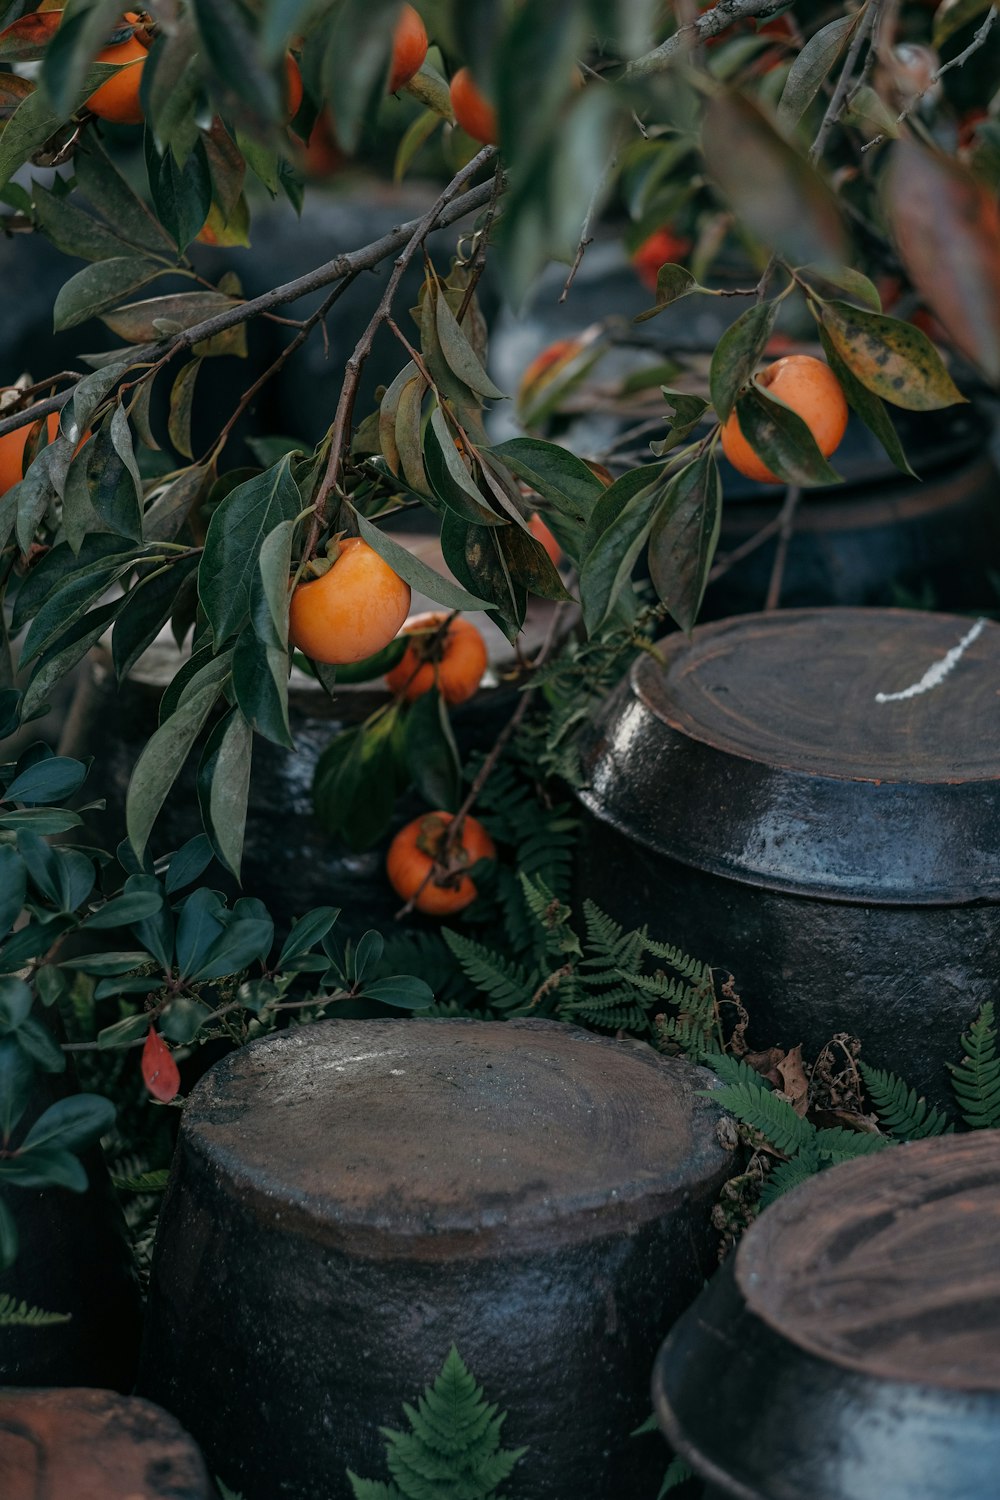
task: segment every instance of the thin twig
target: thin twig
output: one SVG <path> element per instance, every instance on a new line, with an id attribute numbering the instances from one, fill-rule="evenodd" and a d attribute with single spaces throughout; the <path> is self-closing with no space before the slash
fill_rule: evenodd
<path id="1" fill-rule="evenodd" d="M 156 344 L 137 346 L 130 354 L 134 365 L 165 362 L 181 351 L 284 304 L 315 291 L 323 289 L 355 272 L 372 269 L 408 243 L 420 221 L 408 222 L 360 249 L 342 254 L 311 271 L 260 296 L 225 309 L 200 323 Z M 441 209 L 431 229 L 446 228 L 489 203 L 493 190 L 492 180 L 473 188 Z M 0 438 L 51 413 L 60 411 L 74 395 L 72 388 L 0 420 Z"/>
<path id="2" fill-rule="evenodd" d="M 306 560 L 313 556 L 321 533 L 326 523 L 330 500 L 337 488 L 345 450 L 349 440 L 354 405 L 362 371 L 378 331 L 389 315 L 401 280 L 412 259 L 441 220 L 441 216 L 462 188 L 494 156 L 495 148 L 485 147 L 449 183 L 412 230 L 409 239 L 399 252 L 376 309 L 345 365 L 343 382 L 329 437 L 329 455 L 325 471 L 315 496 L 315 508 L 303 555 Z M 492 196 L 496 185 L 491 181 L 488 196 Z"/>
<path id="3" fill-rule="evenodd" d="M 726 574 L 735 566 L 762 546 L 780 530 L 780 515 L 767 523 L 749 538 L 719 560 L 709 572 L 708 583 L 713 583 Z"/>
<path id="4" fill-rule="evenodd" d="M 802 492 L 801 487 L 793 484 L 787 487 L 784 503 L 778 519 L 778 541 L 773 565 L 763 612 L 771 612 L 779 606 L 787 557 L 795 522 L 796 513 Z"/>
<path id="5" fill-rule="evenodd" d="M 788 0 L 717 0 L 716 4 L 701 13 L 696 20 L 682 26 L 670 37 L 656 48 L 631 62 L 624 71 L 624 77 L 632 79 L 648 76 L 665 70 L 671 63 L 676 54 L 687 47 L 694 47 L 704 41 L 720 34 L 742 18 L 766 18 L 780 13 L 786 6 Z"/>
<path id="6" fill-rule="evenodd" d="M 814 163 L 820 158 L 830 133 L 847 103 L 849 90 L 860 54 L 876 22 L 882 0 L 867 0 L 865 12 L 857 27 L 833 93 L 809 154 L 809 159 Z"/>
<path id="7" fill-rule="evenodd" d="M 943 64 L 934 72 L 925 88 L 911 98 L 895 118 L 898 126 L 906 121 L 930 90 L 934 88 L 948 72 L 961 66 L 973 56 L 985 43 L 998 16 L 997 6 L 993 5 L 987 13 L 983 21 L 970 42 L 963 51 Z M 860 147 L 862 153 L 866 153 L 886 139 L 883 131 Z"/>

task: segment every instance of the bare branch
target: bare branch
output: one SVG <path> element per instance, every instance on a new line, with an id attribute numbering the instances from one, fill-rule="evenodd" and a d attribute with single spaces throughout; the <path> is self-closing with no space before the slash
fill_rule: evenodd
<path id="1" fill-rule="evenodd" d="M 356 272 L 371 269 L 405 247 L 424 219 L 410 221 L 360 249 L 342 254 L 300 277 L 259 296 L 227 309 L 156 344 L 135 347 L 131 353 L 135 364 L 152 364 L 293 300 L 326 287 Z M 445 228 L 485 206 L 490 200 L 494 185 L 492 179 L 470 190 L 441 208 L 424 237 L 433 230 Z M 72 388 L 0 420 L 0 437 L 61 409 L 73 397 Z M 491 147 L 474 159 L 481 166 L 493 152 Z"/>
<path id="2" fill-rule="evenodd" d="M 716 4 L 698 16 L 696 20 L 682 26 L 658 47 L 631 62 L 625 70 L 624 76 L 631 79 L 653 75 L 666 69 L 678 53 L 720 34 L 741 19 L 752 18 L 765 18 L 779 14 L 788 0 L 717 0 Z"/>
<path id="3" fill-rule="evenodd" d="M 945 74 L 961 66 L 971 58 L 986 42 L 998 16 L 997 5 L 992 5 L 982 23 L 965 49 L 942 65 L 931 77 L 925 88 L 911 98 L 896 117 L 896 125 L 902 124 L 918 106 L 929 91 L 934 88 Z M 880 133 L 860 147 L 863 154 L 885 140 L 885 133 Z"/>
<path id="4" fill-rule="evenodd" d="M 877 20 L 882 0 L 868 0 L 865 12 L 855 32 L 843 67 L 809 154 L 811 161 L 815 163 L 821 155 L 831 131 L 846 107 L 850 88 L 855 75 L 855 69 L 863 47 L 868 40 Z"/>

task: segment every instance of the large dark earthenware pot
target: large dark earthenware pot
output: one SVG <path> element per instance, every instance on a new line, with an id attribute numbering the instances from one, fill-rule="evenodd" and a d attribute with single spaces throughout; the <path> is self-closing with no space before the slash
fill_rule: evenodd
<path id="1" fill-rule="evenodd" d="M 657 1361 L 652 1395 L 666 1437 L 713 1487 L 708 1494 L 733 1500 L 985 1500 L 997 1494 L 1000 1471 L 1000 1302 L 996 1247 L 1000 1241 L 1000 1132 L 982 1132 L 903 1145 L 823 1172 L 764 1212 L 725 1267 L 673 1329 Z"/>
<path id="2" fill-rule="evenodd" d="M 0 1493 L 4 1500 L 213 1500 L 216 1495 L 196 1446 L 171 1415 L 142 1399 L 128 1399 L 97 1389 L 49 1390 L 16 1389 L 0 1391 Z"/>
<path id="3" fill-rule="evenodd" d="M 638 1044 L 604 1040 L 556 1022 L 413 1021 L 319 1023 L 251 1046 L 222 1061 L 199 1085 L 186 1108 L 157 1240 L 139 1388 L 174 1412 L 195 1434 L 216 1470 L 249 1500 L 337 1500 L 350 1495 L 345 1470 L 375 1476 L 385 1473 L 379 1426 L 402 1421 L 400 1407 L 435 1377 L 452 1343 L 507 1417 L 504 1443 L 529 1449 L 510 1490 L 523 1500 L 617 1500 L 654 1494 L 663 1455 L 628 1436 L 648 1410 L 648 1380 L 659 1339 L 700 1287 L 713 1261 L 709 1210 L 731 1161 L 716 1139 L 719 1111 L 698 1092 L 712 1084 L 707 1072 Z"/>
<path id="4" fill-rule="evenodd" d="M 66 1315 L 66 1321 L 42 1325 L 11 1325 L 0 1330 L 0 1386 L 100 1386 L 125 1391 L 131 1388 L 138 1358 L 141 1314 L 139 1290 L 122 1216 L 99 1145 L 82 1154 L 89 1185 L 82 1194 L 57 1187 L 42 1190 L 14 1189 L 6 1199 L 16 1222 L 20 1248 L 13 1264 L 0 1274 L 0 1294 L 52 1313 Z M 72 1088 L 66 1076 L 40 1075 L 35 1092 L 12 1144 L 16 1146 L 37 1116 Z"/>
<path id="5" fill-rule="evenodd" d="M 758 615 L 699 627 L 690 641 L 678 635 L 660 644 L 665 666 L 642 656 L 587 731 L 580 890 L 631 927 L 640 924 L 706 961 L 731 969 L 751 1015 L 750 1039 L 758 1046 L 803 1044 L 813 1056 L 835 1031 L 861 1036 L 867 1062 L 896 1071 L 935 1101 L 952 1102 L 945 1063 L 960 1056 L 958 1037 L 984 1000 L 996 997 L 1000 929 L 1000 626 L 982 621 L 905 611 L 829 610 Z"/>

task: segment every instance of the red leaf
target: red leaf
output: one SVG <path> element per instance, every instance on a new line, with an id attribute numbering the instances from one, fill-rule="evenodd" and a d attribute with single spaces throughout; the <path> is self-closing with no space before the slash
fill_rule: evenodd
<path id="1" fill-rule="evenodd" d="M 145 1085 L 154 1098 L 165 1103 L 170 1102 L 177 1095 L 180 1085 L 179 1070 L 167 1045 L 155 1030 L 151 1028 L 144 1045 L 142 1057 L 142 1074 Z"/>
<path id="2" fill-rule="evenodd" d="M 906 137 L 895 143 L 887 181 L 888 214 L 900 256 L 916 288 L 957 347 L 995 383 L 1000 383 L 1000 212 L 995 197 L 966 170 L 954 162 Z"/>

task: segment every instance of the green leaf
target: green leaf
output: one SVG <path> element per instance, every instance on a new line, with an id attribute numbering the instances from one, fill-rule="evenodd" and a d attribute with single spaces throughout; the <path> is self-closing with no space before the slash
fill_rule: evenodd
<path id="1" fill-rule="evenodd" d="M 558 139 L 557 120 L 562 107 L 574 87 L 574 70 L 578 58 L 585 52 L 586 18 L 581 7 L 572 0 L 550 0 L 543 6 L 522 6 L 510 13 L 493 69 L 500 140 L 519 181 L 539 165 L 539 159 Z"/>
<path id="2" fill-rule="evenodd" d="M 165 883 L 166 894 L 173 894 L 194 882 L 205 870 L 213 858 L 213 846 L 207 835 L 199 834 L 186 842 L 181 849 L 171 856 Z"/>
<path id="3" fill-rule="evenodd" d="M 275 968 L 278 973 L 293 965 L 294 961 L 314 948 L 334 926 L 340 914 L 341 909 L 325 906 L 316 908 L 295 921 L 283 945 Z"/>
<path id="4" fill-rule="evenodd" d="M 921 411 L 944 408 L 966 399 L 956 387 L 933 344 L 918 328 L 897 319 L 856 308 L 844 302 L 834 301 L 823 304 L 819 315 L 822 327 L 841 359 L 862 385 L 879 397 L 905 409 Z"/>
<path id="5" fill-rule="evenodd" d="M 25 897 L 27 876 L 24 864 L 13 847 L 8 844 L 0 844 L 0 937 L 5 936 L 11 930 L 23 907 Z"/>
<path id="6" fill-rule="evenodd" d="M 210 1019 L 212 1012 L 207 1005 L 188 996 L 178 996 L 170 1002 L 169 1006 L 161 1014 L 159 1020 L 159 1032 L 168 1040 L 178 1045 L 188 1045 L 193 1042 L 202 1026 Z"/>
<path id="7" fill-rule="evenodd" d="M 807 424 L 789 407 L 768 391 L 752 383 L 737 399 L 735 409 L 740 430 L 752 449 L 777 476 L 786 482 L 805 486 L 838 482 L 839 477 L 822 455 Z"/>
<path id="8" fill-rule="evenodd" d="M 465 590 L 451 580 L 445 578 L 424 564 L 412 553 L 381 531 L 352 506 L 350 508 L 360 535 L 393 569 L 406 582 L 429 599 L 450 609 L 469 611 L 489 609 L 492 603 Z"/>
<path id="9" fill-rule="evenodd" d="M 697 280 L 685 267 L 667 262 L 658 270 L 655 294 L 655 306 L 635 316 L 633 322 L 643 322 L 657 315 L 669 305 L 699 289 Z"/>
<path id="10" fill-rule="evenodd" d="M 292 749 L 293 743 L 288 714 L 288 689 L 289 657 L 286 649 L 264 643 L 249 625 L 238 638 L 232 661 L 232 681 L 237 703 L 254 731 L 279 745 Z"/>
<path id="11" fill-rule="evenodd" d="M 328 31 L 329 39 L 322 65 L 323 94 L 329 100 L 334 117 L 337 142 L 349 154 L 356 150 L 364 118 L 384 89 L 387 79 L 394 28 L 400 7 L 399 0 L 343 0 Z"/>
<path id="12" fill-rule="evenodd" d="M 467 523 L 453 512 L 447 510 L 442 520 L 441 545 L 444 559 L 454 576 L 469 589 L 475 589 L 494 600 L 486 612 L 512 641 L 516 639 L 524 620 L 527 604 L 527 592 L 514 582 L 498 540 L 499 530 Z"/>
<path id="13" fill-rule="evenodd" d="M 95 56 L 106 44 L 121 16 L 118 0 L 96 0 L 92 4 L 79 8 L 67 7 L 61 21 L 45 50 L 40 81 L 53 106 L 54 111 L 67 120 L 76 108 L 87 71 Z"/>
<path id="14" fill-rule="evenodd" d="M 681 629 L 690 633 L 696 622 L 719 536 L 722 507 L 722 487 L 714 454 L 706 453 L 675 475 L 668 483 L 651 528 L 648 553 L 650 576 L 658 594 Z"/>
<path id="15" fill-rule="evenodd" d="M 417 789 L 430 807 L 453 812 L 458 808 L 461 790 L 461 764 L 444 699 L 435 687 L 415 700 L 406 710 L 405 751 L 406 765 Z"/>
<path id="16" fill-rule="evenodd" d="M 159 912 L 163 904 L 162 892 L 158 890 L 134 891 L 129 894 L 123 894 L 109 901 L 87 917 L 81 925 L 88 930 L 103 930 L 127 926 L 145 919 Z"/>
<path id="17" fill-rule="evenodd" d="M 294 519 L 302 506 L 299 492 L 291 473 L 291 457 L 287 455 L 273 467 L 235 487 L 218 506 L 209 524 L 202 563 L 199 570 L 199 597 L 211 625 L 217 647 L 238 629 L 248 616 L 261 549 L 265 540 L 280 523 Z"/>
<path id="18" fill-rule="evenodd" d="M 112 633 L 112 657 L 117 678 L 120 683 L 156 638 L 173 611 L 179 588 L 195 571 L 199 559 L 195 557 L 181 559 L 153 572 L 137 582 L 130 591 L 126 602 L 116 620 Z"/>
<path id="19" fill-rule="evenodd" d="M 0 1272 L 7 1271 L 16 1260 L 18 1249 L 18 1236 L 16 1224 L 12 1214 L 1 1197 L 0 1200 Z"/>
<path id="20" fill-rule="evenodd" d="M 662 394 L 675 415 L 668 429 L 667 437 L 659 442 L 651 442 L 650 447 L 654 454 L 661 457 L 666 455 L 672 448 L 689 436 L 700 423 L 710 404 L 701 397 L 673 390 L 667 387 L 661 387 Z"/>
<path id="21" fill-rule="evenodd" d="M 488 504 L 455 445 L 454 439 L 440 406 L 435 406 L 424 434 L 424 462 L 426 474 L 434 493 L 441 502 L 465 520 L 483 526 L 499 526 L 503 521 Z"/>
<path id="22" fill-rule="evenodd" d="M 604 492 L 593 512 L 584 545 L 585 550 L 580 579 L 580 589 L 585 621 L 589 633 L 596 631 L 608 616 L 631 577 L 633 568 L 649 534 L 658 501 L 663 471 L 660 465 L 650 465 L 629 471 Z"/>
<path id="23" fill-rule="evenodd" d="M 250 12 L 237 0 L 194 0 L 193 9 L 205 52 L 213 70 L 234 93 L 252 110 L 276 121 L 282 116 L 282 100 L 277 71 L 265 65 L 255 37 Z"/>
<path id="24" fill-rule="evenodd" d="M 144 138 L 147 172 L 154 205 L 160 221 L 180 250 L 184 250 L 199 232 L 207 217 L 212 202 L 212 181 L 204 144 L 199 136 L 181 166 L 171 149 L 159 156 L 151 131 L 147 131 Z M 232 0 L 202 0 L 202 5 L 230 4 Z"/>
<path id="25" fill-rule="evenodd" d="M 313 793 L 317 817 L 326 832 L 339 835 L 352 850 L 368 849 L 388 828 L 394 810 L 396 790 L 395 735 L 395 714 L 391 711 L 371 725 L 345 731 L 334 738 L 319 758 L 314 776 Z"/>
<path id="26" fill-rule="evenodd" d="M 789 70 L 778 106 L 777 117 L 779 125 L 786 129 L 797 124 L 813 102 L 841 55 L 861 16 L 859 12 L 838 17 L 813 34 L 801 49 Z"/>
<path id="27" fill-rule="evenodd" d="M 193 458 L 191 431 L 192 410 L 195 384 L 202 362 L 200 358 L 195 358 L 182 367 L 173 384 L 170 398 L 168 422 L 168 436 L 175 449 L 184 457 Z"/>
<path id="28" fill-rule="evenodd" d="M 15 1036 L 0 1037 L 0 1143 L 5 1144 L 27 1107 L 34 1079 L 34 1067 L 31 1059 L 20 1046 Z"/>
<path id="29" fill-rule="evenodd" d="M 218 687 L 213 683 L 194 693 L 157 729 L 146 743 L 133 770 L 126 798 L 126 822 L 129 840 L 137 858 L 141 861 L 155 820 L 186 758 L 203 727 L 218 697 Z"/>
<path id="30" fill-rule="evenodd" d="M 754 304 L 733 323 L 722 336 L 713 353 L 710 370 L 710 385 L 713 404 L 720 422 L 725 423 L 732 411 L 738 392 L 747 385 L 756 370 L 772 332 L 778 305 L 772 301 Z"/>
<path id="31" fill-rule="evenodd" d="M 958 31 L 986 13 L 990 7 L 990 0 L 942 0 L 935 10 L 933 21 L 933 46 L 938 49 L 952 36 Z"/>
<path id="32" fill-rule="evenodd" d="M 67 115 L 54 109 L 44 89 L 36 89 L 25 97 L 0 134 L 0 186 L 4 186 L 18 168 L 27 161 L 31 154 L 65 125 Z M 89 95 L 115 72 L 116 68 L 104 64 L 92 63 L 85 73 L 82 83 L 76 94 L 74 108 L 79 107 Z"/>
<path id="33" fill-rule="evenodd" d="M 102 321 L 118 336 L 134 343 L 154 342 L 166 332 L 190 328 L 222 311 L 237 305 L 242 300 L 217 291 L 172 293 L 128 304 L 102 315 Z"/>
<path id="34" fill-rule="evenodd" d="M 87 1176 L 83 1165 L 75 1155 L 59 1146 L 39 1146 L 31 1150 L 16 1154 L 6 1160 L 0 1159 L 0 1179 L 14 1183 L 22 1189 L 63 1187 L 76 1192 L 84 1192 L 87 1187 Z"/>
<path id="35" fill-rule="evenodd" d="M 238 706 L 215 726 L 206 745 L 199 768 L 197 784 L 202 817 L 217 859 L 239 880 L 244 840 L 252 760 L 253 740 L 251 726 Z"/>
<path id="36" fill-rule="evenodd" d="M 87 132 L 80 140 L 73 156 L 78 188 L 113 231 L 139 250 L 175 261 L 176 249 L 165 230 L 111 161 L 93 132 Z"/>
<path id="37" fill-rule="evenodd" d="M 12 780 L 3 794 L 3 802 L 20 802 L 31 805 L 46 802 L 60 802 L 72 796 L 83 783 L 87 775 L 88 767 L 77 760 L 62 756 L 50 756 L 29 766 Z"/>
<path id="38" fill-rule="evenodd" d="M 764 114 L 748 99 L 733 94 L 716 96 L 707 106 L 703 131 L 703 147 L 708 170 L 743 227 L 764 245 L 792 263 L 844 264 L 849 258 L 837 198 L 811 164 L 776 132 Z"/>
<path id="39" fill-rule="evenodd" d="M 34 213 L 44 233 L 63 253 L 91 261 L 98 261 L 125 255 L 133 248 L 110 228 L 102 224 L 81 209 L 72 198 L 47 191 L 38 182 L 33 182 L 31 190 Z"/>
<path id="40" fill-rule="evenodd" d="M 105 1050 L 125 1046 L 144 1037 L 150 1029 L 150 1018 L 146 1013 L 131 1016 L 102 1029 L 98 1034 L 98 1049 Z"/>
<path id="41" fill-rule="evenodd" d="M 231 920 L 215 940 L 190 976 L 193 983 L 203 983 L 239 973 L 254 963 L 266 960 L 273 941 L 274 930 L 271 918 L 266 919 L 248 918 Z"/>
<path id="42" fill-rule="evenodd" d="M 142 542 L 141 491 L 126 418 L 121 407 L 116 406 L 110 419 L 104 422 L 87 448 L 86 476 L 93 510 L 110 532 L 137 542 Z"/>
<path id="43" fill-rule="evenodd" d="M 365 998 L 402 1009 L 419 1011 L 428 1008 L 434 1001 L 434 992 L 426 982 L 413 976 L 405 975 L 397 975 L 371 981 L 365 986 L 361 995 Z"/>
<path id="44" fill-rule="evenodd" d="M 66 1070 L 66 1057 L 46 1024 L 35 1016 L 29 1016 L 17 1030 L 17 1038 L 21 1047 L 39 1068 L 48 1073 L 60 1073 Z"/>
<path id="45" fill-rule="evenodd" d="M 110 1130 L 115 1121 L 116 1111 L 111 1101 L 98 1095 L 82 1093 L 69 1096 L 48 1107 L 32 1126 L 24 1140 L 21 1150 L 27 1152 L 36 1146 L 53 1146 L 76 1153 L 84 1151 Z"/>
<path id="46" fill-rule="evenodd" d="M 0 1034 L 6 1034 L 17 1030 L 30 1014 L 33 1001 L 32 990 L 21 978 L 7 977 L 0 980 Z"/>
<path id="47" fill-rule="evenodd" d="M 803 282 L 822 299 L 836 298 L 838 293 L 847 293 L 847 300 L 875 313 L 882 312 L 881 297 L 876 287 L 867 276 L 851 267 L 826 268 L 814 266 L 804 266 L 796 269 L 796 277 Z"/>
<path id="48" fill-rule="evenodd" d="M 439 295 L 436 299 L 436 319 L 438 336 L 442 352 L 449 366 L 457 378 L 474 393 L 487 399 L 503 399 L 504 395 L 488 376 L 481 362 L 449 306 L 445 296 Z"/>
<path id="49" fill-rule="evenodd" d="M 824 328 L 820 326 L 819 331 L 821 342 L 831 369 L 840 383 L 849 404 L 873 434 L 878 438 L 894 465 L 904 473 L 917 478 L 908 461 L 900 439 L 882 401 L 858 381 L 839 355 Z"/>
<path id="50" fill-rule="evenodd" d="M 53 327 L 58 332 L 75 327 L 117 305 L 130 294 L 164 273 L 165 267 L 139 256 L 118 256 L 89 265 L 65 281 L 58 292 L 53 310 Z"/>
<path id="51" fill-rule="evenodd" d="M 586 525 L 597 502 L 605 491 L 601 482 L 582 460 L 564 448 L 535 438 L 515 438 L 494 446 L 489 451 L 562 514 L 579 524 Z"/>
<path id="52" fill-rule="evenodd" d="M 22 716 L 25 721 L 33 717 L 45 702 L 48 692 L 66 676 L 70 669 L 78 663 L 105 633 L 124 603 L 124 599 L 116 599 L 90 612 L 75 626 L 64 634 L 42 657 L 33 671 L 31 683 L 26 691 L 22 706 Z"/>

